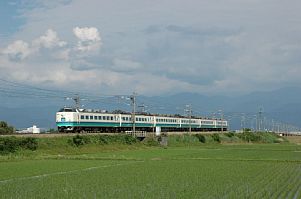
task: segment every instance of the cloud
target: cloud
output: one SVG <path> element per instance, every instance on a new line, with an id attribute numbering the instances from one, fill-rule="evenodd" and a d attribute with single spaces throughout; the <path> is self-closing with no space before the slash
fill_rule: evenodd
<path id="1" fill-rule="evenodd" d="M 142 64 L 138 62 L 133 61 L 128 59 L 124 59 L 116 58 L 113 61 L 113 66 L 111 68 L 116 71 L 123 72 L 131 72 L 135 73 L 141 70 L 142 68 Z"/>
<path id="2" fill-rule="evenodd" d="M 96 88 L 111 91 L 124 91 L 139 85 L 144 86 L 137 89 L 142 93 L 151 93 L 158 94 L 168 92 L 179 92 L 191 90 L 202 93 L 235 93 L 250 92 L 256 90 L 267 90 L 301 83 L 301 79 L 297 77 L 300 73 L 300 49 L 301 45 L 299 19 L 301 15 L 298 9 L 301 5 L 301 1 L 293 0 L 288 3 L 280 0 L 268 1 L 250 0 L 246 1 L 230 0 L 225 4 L 220 4 L 220 1 L 209 1 L 188 0 L 185 4 L 180 0 L 164 0 L 159 4 L 148 1 L 130 0 L 131 4 L 123 0 L 111 1 L 92 0 L 88 3 L 80 0 L 70 1 L 66 4 L 59 0 L 55 5 L 32 5 L 33 9 L 24 9 L 21 13 L 25 23 L 9 38 L 0 44 L 5 44 L 20 38 L 19 43 L 13 42 L 3 50 L 3 54 L 13 60 L 20 60 L 10 62 L 10 68 L 18 67 L 19 71 L 35 71 L 30 74 L 53 82 L 58 81 L 68 86 L 70 81 L 74 78 L 74 84 L 80 87 L 85 84 L 88 89 Z M 52 29 L 41 36 L 31 37 L 39 32 L 43 32 L 48 29 L 51 24 Z M 60 74 L 66 82 L 53 77 L 47 73 Z M 1 74 L 17 74 L 17 70 L 8 70 L 4 73 L 1 67 Z M 0 63 L 3 68 L 7 64 Z M 95 27 L 101 27 L 101 32 Z M 79 83 L 75 79 L 80 77 Z M 57 35 L 62 36 L 62 41 Z"/>
<path id="3" fill-rule="evenodd" d="M 94 51 L 99 49 L 101 45 L 101 39 L 97 28 L 93 27 L 88 28 L 88 27 L 81 28 L 77 27 L 76 26 L 73 30 L 74 35 L 79 39 L 77 46 L 77 49 L 80 51 Z"/>
<path id="4" fill-rule="evenodd" d="M 31 50 L 28 43 L 21 40 L 18 40 L 14 42 L 13 43 L 8 45 L 6 49 L 4 49 L 2 53 L 8 56 L 10 59 L 15 60 L 22 60 L 26 58 L 31 54 Z"/>
<path id="5" fill-rule="evenodd" d="M 45 34 L 36 39 L 34 39 L 31 43 L 31 45 L 28 43 L 22 40 L 17 40 L 7 46 L 2 52 L 4 54 L 8 56 L 11 60 L 18 61 L 22 60 L 34 54 L 38 53 L 41 49 L 41 48 L 50 49 L 57 47 L 59 48 L 63 47 L 67 44 L 65 41 L 61 41 L 58 37 L 56 32 L 51 29 L 48 29 Z M 61 57 L 65 58 L 66 56 L 66 51 Z"/>
<path id="6" fill-rule="evenodd" d="M 33 46 L 38 48 L 42 47 L 47 48 L 62 47 L 66 45 L 67 43 L 65 41 L 61 41 L 58 37 L 56 32 L 51 29 L 48 29 L 45 34 L 45 35 L 40 36 L 39 38 L 34 40 L 33 42 Z"/>

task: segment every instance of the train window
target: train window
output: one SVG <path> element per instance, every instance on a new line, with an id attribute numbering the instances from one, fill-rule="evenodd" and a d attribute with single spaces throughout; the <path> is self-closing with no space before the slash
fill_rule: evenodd
<path id="1" fill-rule="evenodd" d="M 81 119 L 84 119 L 85 118 L 84 115 L 81 115 Z"/>
<path id="2" fill-rule="evenodd" d="M 99 118 L 96 116 L 94 116 L 94 120 L 97 120 Z"/>
<path id="3" fill-rule="evenodd" d="M 86 115 L 85 118 L 87 121 L 89 118 L 89 116 Z"/>
<path id="4" fill-rule="evenodd" d="M 111 120 L 114 120 L 113 116 L 111 116 Z"/>
<path id="5" fill-rule="evenodd" d="M 98 120 L 101 120 L 102 117 L 100 116 L 98 116 Z"/>
<path id="6" fill-rule="evenodd" d="M 107 115 L 106 120 L 110 120 L 110 116 L 108 116 Z"/>
<path id="7" fill-rule="evenodd" d="M 90 120 L 93 120 L 93 116 L 90 116 Z"/>

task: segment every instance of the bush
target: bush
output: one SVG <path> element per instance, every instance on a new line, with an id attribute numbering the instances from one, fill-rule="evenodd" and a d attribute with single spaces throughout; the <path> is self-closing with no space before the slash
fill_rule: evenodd
<path id="1" fill-rule="evenodd" d="M 20 149 L 36 150 L 38 147 L 38 145 L 37 138 L 29 137 L 25 138 L 7 137 L 0 137 L 0 153 L 3 154 L 14 153 Z"/>
<path id="2" fill-rule="evenodd" d="M 16 138 L 14 137 L 3 137 L 5 138 L 0 138 L 0 151 L 2 154 L 13 153 L 17 151 L 19 147 L 19 144 Z"/>
<path id="3" fill-rule="evenodd" d="M 20 144 L 21 147 L 25 149 L 34 150 L 36 150 L 38 146 L 38 143 L 37 138 L 31 137 L 26 137 L 28 138 L 23 139 Z"/>
<path id="4" fill-rule="evenodd" d="M 90 142 L 88 136 L 83 136 L 77 135 L 73 137 L 72 140 L 71 144 L 72 144 L 78 147 L 82 145 L 86 144 Z"/>
<path id="5" fill-rule="evenodd" d="M 134 137 L 129 135 L 125 135 L 127 136 L 124 136 L 124 140 L 126 144 L 130 145 L 136 143 L 137 142 L 137 138 Z"/>
<path id="6" fill-rule="evenodd" d="M 259 142 L 261 139 L 261 137 L 259 133 L 255 133 L 246 131 L 245 132 L 238 134 L 238 137 L 245 141 L 250 142 Z"/>
<path id="7" fill-rule="evenodd" d="M 148 146 L 159 146 L 160 144 L 158 140 L 154 138 L 145 138 L 143 141 L 144 144 Z"/>
<path id="8" fill-rule="evenodd" d="M 278 135 L 274 133 L 262 132 L 244 132 L 237 135 L 237 136 L 243 140 L 249 142 L 253 142 L 270 143 L 279 143 L 279 137 Z"/>
<path id="9" fill-rule="evenodd" d="M 206 141 L 206 139 L 204 135 L 198 134 L 193 135 L 198 138 L 198 139 L 201 143 L 205 143 Z"/>
<path id="10" fill-rule="evenodd" d="M 75 135 L 71 140 L 68 140 L 68 143 L 75 146 L 81 146 L 87 144 L 93 143 L 94 144 L 99 144 L 103 145 L 115 143 L 124 144 L 130 145 L 135 143 L 138 141 L 137 138 L 133 137 L 129 135 L 100 135 L 96 136 L 88 135 L 83 136 L 79 135 Z"/>
<path id="11" fill-rule="evenodd" d="M 108 135 L 100 135 L 99 138 L 99 143 L 102 144 L 108 144 L 110 140 L 109 139 Z"/>
<path id="12" fill-rule="evenodd" d="M 219 134 L 216 133 L 211 136 L 213 139 L 213 141 L 220 143 L 221 141 Z"/>
<path id="13" fill-rule="evenodd" d="M 115 143 L 125 144 L 130 145 L 136 143 L 138 141 L 137 138 L 134 137 L 130 135 L 111 135 L 113 136 L 105 135 L 100 135 L 98 140 L 100 144 L 104 144 Z"/>
<path id="14" fill-rule="evenodd" d="M 229 133 L 225 133 L 226 136 L 230 138 L 235 136 L 236 135 L 232 132 L 227 132 Z"/>

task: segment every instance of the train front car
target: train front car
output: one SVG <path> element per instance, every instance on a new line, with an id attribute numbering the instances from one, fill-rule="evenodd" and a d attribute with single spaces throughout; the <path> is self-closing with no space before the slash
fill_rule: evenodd
<path id="1" fill-rule="evenodd" d="M 59 132 L 74 132 L 76 129 L 77 124 L 79 121 L 79 115 L 78 111 L 74 108 L 62 108 L 56 114 L 56 123 Z"/>

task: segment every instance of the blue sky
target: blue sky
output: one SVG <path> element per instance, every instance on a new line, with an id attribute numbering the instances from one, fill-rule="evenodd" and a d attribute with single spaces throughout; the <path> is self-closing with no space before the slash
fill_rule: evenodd
<path id="1" fill-rule="evenodd" d="M 24 23 L 25 23 L 23 18 L 19 17 L 18 10 L 18 5 L 12 2 L 4 1 L 0 1 L 0 18 L 1 16 L 0 25 L 1 29 L 0 30 L 0 37 L 6 37 L 6 38 L 10 35 L 16 32 L 20 26 Z"/>
<path id="2" fill-rule="evenodd" d="M 238 95 L 255 91 L 265 91 L 292 86 L 299 86 L 301 82 L 301 16 L 300 12 L 301 2 L 297 0 L 282 1 L 278 0 L 188 0 L 184 1 L 180 0 L 117 0 L 113 1 L 95 0 L 60 0 L 54 1 L 26 0 L 0 1 L 0 77 L 41 87 L 57 89 L 94 92 L 106 94 L 130 93 L 134 91 L 144 95 L 157 95 L 184 92 L 194 92 L 212 95 L 221 94 Z"/>

